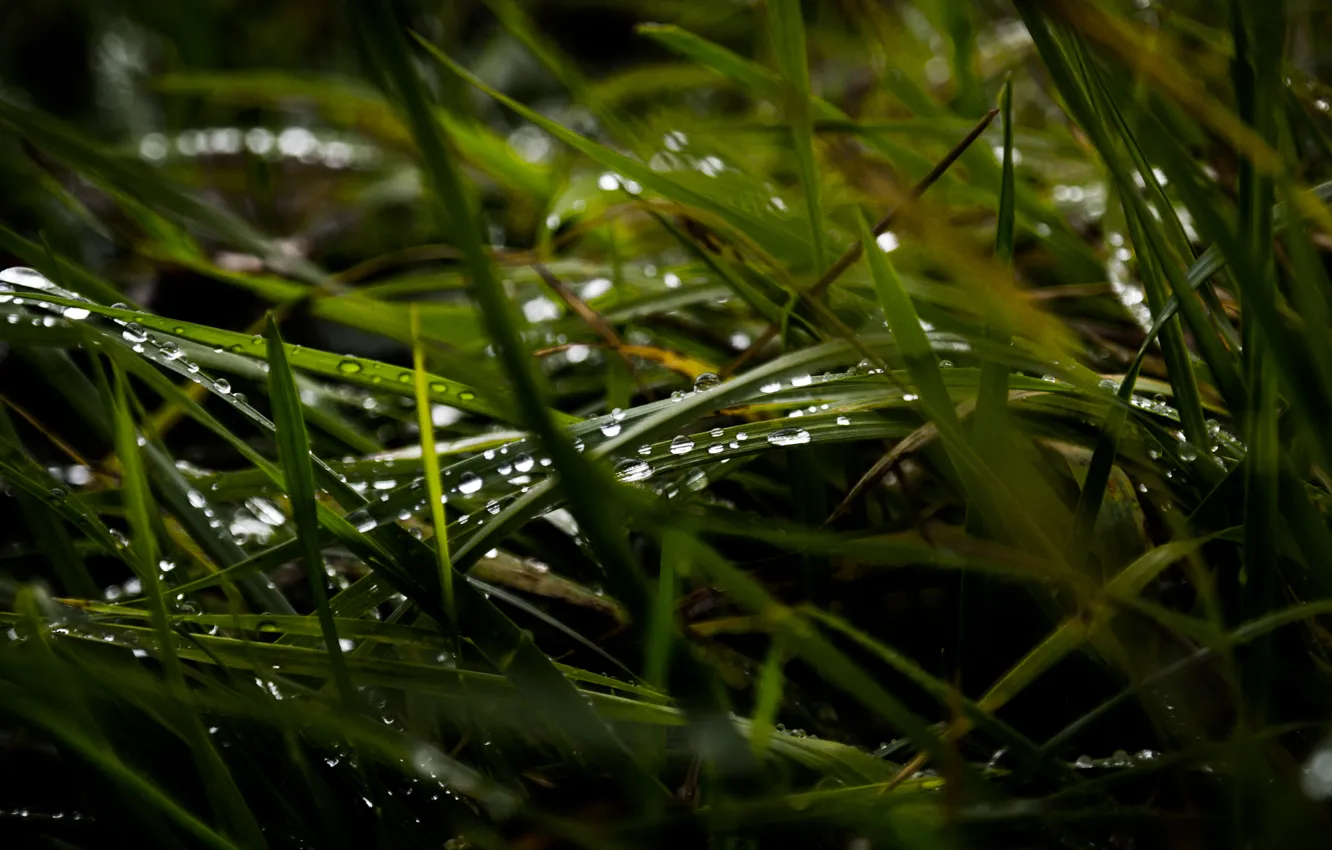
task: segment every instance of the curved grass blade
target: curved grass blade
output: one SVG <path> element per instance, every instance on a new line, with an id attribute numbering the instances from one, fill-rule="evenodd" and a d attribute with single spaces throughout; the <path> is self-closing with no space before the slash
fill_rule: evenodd
<path id="1" fill-rule="evenodd" d="M 711 215 L 733 227 L 740 234 L 756 242 L 771 254 L 781 257 L 800 256 L 806 243 L 801 235 L 783 219 L 750 212 L 686 185 L 664 173 L 654 171 L 643 163 L 598 144 L 537 113 L 489 86 L 428 43 L 418 39 L 431 55 L 442 65 L 511 110 L 599 164 L 635 181 L 647 189 L 658 193 L 668 199 Z"/>
<path id="2" fill-rule="evenodd" d="M 243 364 L 253 365 L 253 358 L 262 354 L 264 342 L 261 337 L 163 317 L 148 313 L 112 307 L 50 293 L 40 293 L 43 300 L 55 305 L 85 310 L 125 325 L 133 323 L 142 328 L 242 357 L 236 360 L 215 358 L 215 367 L 236 373 Z M 367 358 L 346 356 L 284 343 L 284 350 L 293 367 L 382 392 L 409 395 L 413 393 L 413 371 Z M 427 388 L 430 399 L 436 403 L 445 404 L 482 415 L 505 419 L 511 418 L 512 401 L 498 391 L 480 391 L 472 387 L 430 373 Z"/>

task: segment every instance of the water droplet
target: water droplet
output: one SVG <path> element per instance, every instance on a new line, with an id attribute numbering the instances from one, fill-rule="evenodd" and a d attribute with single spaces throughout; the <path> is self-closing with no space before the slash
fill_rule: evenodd
<path id="1" fill-rule="evenodd" d="M 781 389 L 781 382 L 772 382 L 761 385 L 760 391 L 764 393 L 775 393 Z"/>
<path id="2" fill-rule="evenodd" d="M 483 482 L 480 476 L 472 472 L 464 472 L 460 477 L 457 489 L 464 494 L 469 494 L 474 493 L 481 489 Z"/>
<path id="3" fill-rule="evenodd" d="M 124 327 L 122 334 L 125 340 L 135 343 L 143 343 L 147 338 L 147 333 L 141 325 L 136 322 L 129 322 Z"/>
<path id="4" fill-rule="evenodd" d="M 343 359 L 338 364 L 338 370 L 343 373 L 348 374 L 354 374 L 362 371 L 362 364 L 352 359 Z"/>
<path id="5" fill-rule="evenodd" d="M 231 393 L 231 386 L 227 380 L 219 378 L 214 381 L 213 384 L 214 389 L 220 394 L 225 395 Z"/>
<path id="6" fill-rule="evenodd" d="M 202 493 L 192 489 L 188 491 L 187 496 L 190 505 L 196 508 L 203 508 L 206 504 L 206 500 Z"/>
<path id="7" fill-rule="evenodd" d="M 583 441 L 579 438 L 575 437 L 573 440 L 573 446 L 576 451 L 580 453 L 583 452 L 585 447 Z M 544 459 L 542 460 L 543 465 L 548 465 Z"/>
<path id="8" fill-rule="evenodd" d="M 792 378 L 791 383 L 792 387 L 802 387 L 809 386 L 813 380 L 811 375 L 806 374 Z"/>
<path id="9" fill-rule="evenodd" d="M 708 446 L 707 450 L 709 454 L 720 454 L 724 449 L 723 443 L 713 443 Z"/>
<path id="10" fill-rule="evenodd" d="M 710 372 L 704 372 L 695 377 L 694 388 L 696 392 L 703 392 L 714 388 L 721 383 L 721 379 L 717 374 Z"/>
<path id="11" fill-rule="evenodd" d="M 707 487 L 709 482 L 706 473 L 701 469 L 696 468 L 690 471 L 686 476 L 684 480 L 685 485 L 689 490 L 699 491 Z"/>
<path id="12" fill-rule="evenodd" d="M 517 472 L 524 473 L 531 471 L 535 463 L 529 454 L 523 453 L 514 458 L 514 468 Z"/>
<path id="13" fill-rule="evenodd" d="M 670 397 L 673 402 L 679 402 L 683 400 L 685 396 L 684 392 L 680 390 L 676 390 L 672 392 Z"/>
<path id="14" fill-rule="evenodd" d="M 617 435 L 621 432 L 621 426 L 618 422 L 610 421 L 606 421 L 600 427 L 601 433 L 607 437 L 613 437 Z"/>
<path id="15" fill-rule="evenodd" d="M 674 438 L 670 445 L 670 453 L 677 455 L 682 455 L 687 453 L 693 449 L 695 444 L 691 438 L 681 435 Z"/>
<path id="16" fill-rule="evenodd" d="M 164 358 L 169 361 L 178 359 L 182 357 L 184 353 L 176 343 L 170 341 L 166 341 L 159 346 L 159 350 Z"/>
<path id="17" fill-rule="evenodd" d="M 64 317 L 68 319 L 78 321 L 86 319 L 91 315 L 90 311 L 84 308 L 74 307 L 68 307 L 63 310 Z"/>
<path id="18" fill-rule="evenodd" d="M 637 451 L 639 455 L 643 456 L 647 456 L 652 453 L 652 449 L 650 445 L 645 444 L 638 447 Z"/>
<path id="19" fill-rule="evenodd" d="M 773 432 L 769 434 L 767 439 L 770 444 L 781 446 L 785 446 L 805 444 L 810 442 L 810 435 L 806 430 L 799 428 L 788 428 Z"/>
<path id="20" fill-rule="evenodd" d="M 1192 462 L 1196 460 L 1198 456 L 1197 448 L 1191 443 L 1187 442 L 1180 442 L 1178 451 L 1179 457 L 1186 462 Z"/>
<path id="21" fill-rule="evenodd" d="M 942 369 L 946 369 L 953 368 L 954 364 L 950 361 L 945 359 L 939 362 L 939 367 Z"/>
<path id="22" fill-rule="evenodd" d="M 49 289 L 53 287 L 52 283 L 39 272 L 31 268 L 25 267 L 12 267 L 0 271 L 0 281 L 16 284 L 37 289 Z"/>
<path id="23" fill-rule="evenodd" d="M 651 476 L 653 471 L 651 466 L 644 461 L 633 459 L 626 459 L 619 462 L 615 468 L 615 473 L 619 480 L 627 482 L 635 482 L 645 480 Z"/>
<path id="24" fill-rule="evenodd" d="M 844 415 L 839 415 L 836 419 L 836 424 L 840 426 L 849 426 L 851 422 L 850 418 Z"/>
<path id="25" fill-rule="evenodd" d="M 1080 769 L 1089 769 L 1095 766 L 1093 761 L 1088 755 L 1081 755 L 1074 763 L 1073 767 Z"/>

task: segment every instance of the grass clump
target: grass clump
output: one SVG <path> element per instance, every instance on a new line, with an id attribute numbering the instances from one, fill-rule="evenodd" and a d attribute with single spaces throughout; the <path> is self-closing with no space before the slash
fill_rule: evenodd
<path id="1" fill-rule="evenodd" d="M 107 24 L 134 71 L 117 92 L 134 110 L 110 118 L 24 96 L 24 75 L 0 102 L 9 194 L 0 215 L 1 475 L 10 501 L 0 571 L 0 765 L 17 782 L 0 795 L 0 828 L 24 846 L 90 846 L 109 833 L 164 847 L 562 846 L 891 847 L 1323 847 L 1332 793 L 1328 648 L 1332 389 L 1328 92 L 1313 48 L 1327 13 L 1295 4 L 952 3 L 818 4 L 779 0 L 731 11 L 622 4 L 596 27 L 620 27 L 634 49 L 560 33 L 577 8 L 496 0 L 419 17 L 382 0 L 345 4 L 322 72 L 200 61 L 218 23 L 157 19 Z"/>

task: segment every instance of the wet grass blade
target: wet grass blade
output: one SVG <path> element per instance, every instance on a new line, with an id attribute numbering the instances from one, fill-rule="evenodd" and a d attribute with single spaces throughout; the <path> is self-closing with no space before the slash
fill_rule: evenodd
<path id="1" fill-rule="evenodd" d="M 301 401 L 276 322 L 270 314 L 266 333 L 269 370 L 269 394 L 272 402 L 279 454 L 290 506 L 322 635 L 338 697 L 347 711 L 355 711 L 352 688 L 334 618 L 328 604 L 325 569 L 320 542 L 320 526 L 317 518 L 315 484 L 309 440 L 301 410 Z"/>
<path id="2" fill-rule="evenodd" d="M 450 558 L 442 488 L 428 387 L 428 375 L 425 369 L 425 351 L 418 337 L 413 344 L 417 417 L 420 432 L 424 475 L 430 515 L 434 528 L 434 548 L 437 555 L 445 608 L 449 615 L 450 623 L 456 621 L 453 588 L 453 570 Z M 419 335 L 419 314 L 413 309 L 413 324 L 414 336 Z"/>
<path id="3" fill-rule="evenodd" d="M 165 588 L 159 566 L 159 548 L 153 500 L 139 450 L 139 436 L 131 414 L 126 374 L 117 369 L 115 373 L 114 402 L 115 448 L 122 467 L 124 508 L 132 533 L 130 547 L 140 580 L 147 593 L 154 633 L 157 637 L 159 654 L 175 704 L 173 712 L 184 729 L 184 736 L 191 745 L 196 764 L 218 795 L 212 802 L 228 833 L 238 840 L 254 846 L 266 846 L 261 829 L 208 737 L 192 704 L 168 611 Z"/>
<path id="4" fill-rule="evenodd" d="M 545 117 L 489 86 L 428 43 L 421 42 L 428 52 L 442 65 L 520 116 L 601 165 L 667 198 L 715 217 L 717 221 L 727 223 L 740 234 L 777 256 L 798 255 L 807 243 L 794 227 L 782 219 L 746 210 L 732 204 L 722 197 L 705 193 L 672 178 L 668 174 L 656 172 L 641 162 L 590 140 Z"/>
<path id="5" fill-rule="evenodd" d="M 407 46 L 388 3 L 378 2 L 355 9 L 368 56 L 403 111 L 422 152 L 435 196 L 452 228 L 470 274 L 470 293 L 478 304 L 504 370 L 512 383 L 521 419 L 537 434 L 570 496 L 573 511 L 601 561 L 616 597 L 625 602 L 634 616 L 641 617 L 645 609 L 639 575 L 616 524 L 597 495 L 606 491 L 598 473 L 583 459 L 549 413 L 505 295 L 482 246 L 472 203 L 437 124 L 431 119 L 427 94 L 408 57 Z M 574 742 L 637 780 L 652 784 L 609 728 L 591 712 L 551 667 L 515 654 L 507 660 L 491 659 L 501 667 L 530 675 L 529 684 L 553 705 L 564 702 L 557 712 Z M 527 653 L 539 654 L 527 639 Z"/>

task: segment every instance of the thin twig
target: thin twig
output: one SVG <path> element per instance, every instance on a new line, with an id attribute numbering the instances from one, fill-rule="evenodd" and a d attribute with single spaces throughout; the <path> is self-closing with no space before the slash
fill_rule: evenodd
<path id="1" fill-rule="evenodd" d="M 918 198 L 934 184 L 984 131 L 1000 112 L 996 108 L 990 110 L 967 135 L 910 190 L 905 202 L 889 209 L 870 231 L 876 238 L 888 229 L 903 206 Z M 857 239 L 839 258 L 809 289 L 795 293 L 809 305 L 816 304 L 836 280 L 853 264 L 860 258 L 865 246 Z M 770 342 L 780 330 L 780 323 L 771 323 L 757 340 L 724 369 L 723 375 L 729 375 Z"/>
<path id="2" fill-rule="evenodd" d="M 538 262 L 531 266 L 552 291 L 599 336 L 603 339 L 607 347 L 613 350 L 626 366 L 630 378 L 641 393 L 646 394 L 646 390 L 639 380 L 632 359 L 624 350 L 624 344 L 612 326 L 598 313 L 594 310 L 543 264 Z"/>
<path id="3" fill-rule="evenodd" d="M 91 468 L 92 464 L 81 456 L 77 451 L 57 436 L 55 432 L 47 426 L 43 424 L 22 407 L 6 396 L 0 394 L 0 402 L 7 406 L 39 432 L 49 441 L 76 463 Z"/>

